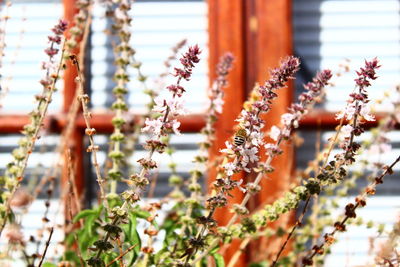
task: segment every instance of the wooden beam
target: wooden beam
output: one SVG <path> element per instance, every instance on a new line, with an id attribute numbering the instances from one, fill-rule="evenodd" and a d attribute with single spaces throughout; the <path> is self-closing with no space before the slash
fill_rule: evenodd
<path id="1" fill-rule="evenodd" d="M 335 118 L 335 113 L 322 110 L 313 110 L 302 119 L 298 130 L 314 130 L 318 127 L 323 130 L 334 130 L 339 123 Z M 29 123 L 29 118 L 27 115 L 17 114 L 0 114 L 0 134 L 6 134 L 19 133 L 25 124 Z M 200 131 L 205 125 L 204 114 L 192 114 L 178 118 L 181 123 L 181 131 L 185 133 L 195 133 Z M 92 113 L 92 123 L 99 134 L 107 134 L 112 133 L 112 128 L 111 119 L 114 115 L 110 112 L 98 113 Z M 49 114 L 44 121 L 44 129 L 51 133 L 60 133 L 62 129 L 66 124 L 66 116 L 63 114 Z M 372 122 L 368 121 L 364 125 L 367 129 L 372 128 L 377 126 L 379 120 L 383 119 L 387 115 L 384 113 L 379 113 L 375 115 L 377 120 Z M 80 131 L 83 132 L 86 127 L 82 115 L 77 118 L 76 126 Z M 228 133 L 232 134 L 232 129 L 230 129 Z"/>
<path id="2" fill-rule="evenodd" d="M 268 69 L 275 68 L 279 65 L 279 61 L 286 56 L 293 55 L 292 40 L 292 25 L 291 0 L 254 0 L 255 5 L 254 10 L 255 13 L 251 19 L 253 21 L 250 30 L 255 32 L 255 38 L 256 48 L 253 53 L 254 61 L 257 67 L 256 72 L 256 79 L 262 84 L 269 76 Z M 252 206 L 254 207 L 267 201 L 271 202 L 282 195 L 288 189 L 290 176 L 294 168 L 294 148 L 291 144 L 281 146 L 284 153 L 272 161 L 272 166 L 276 169 L 272 174 L 268 175 L 269 179 L 264 179 L 261 184 L 262 190 L 253 201 Z M 265 129 L 266 133 L 274 125 L 279 125 L 281 115 L 287 112 L 287 108 L 291 103 L 293 99 L 293 84 L 289 84 L 289 88 L 282 89 L 278 91 L 278 98 L 275 100 L 271 110 L 265 117 L 266 124 Z M 280 242 L 270 243 L 270 240 L 263 238 L 253 243 L 251 251 L 251 256 L 253 261 L 261 261 L 269 253 L 276 254 L 272 251 L 279 248 Z"/>
<path id="3" fill-rule="evenodd" d="M 84 188 L 84 179 L 85 179 L 83 161 L 84 154 L 83 135 L 81 130 L 75 127 L 73 131 L 68 144 L 71 151 L 74 169 L 75 169 L 74 181 L 77 189 L 78 199 L 82 199 Z M 77 90 L 75 79 L 77 76 L 77 71 L 70 60 L 66 60 L 66 69 L 64 72 L 64 80 L 63 103 L 62 109 L 64 113 L 68 112 L 75 97 L 76 88 Z M 78 11 L 75 5 L 76 0 L 63 0 L 64 10 L 64 19 L 68 21 L 68 27 L 71 28 L 74 22 L 74 16 Z M 68 168 L 67 164 L 64 164 L 62 174 L 62 182 L 61 186 L 66 186 L 68 179 Z M 74 49 L 73 54 L 79 54 L 78 46 Z M 74 213 L 79 211 L 73 210 Z M 69 38 L 68 34 L 65 38 Z M 66 158 L 63 162 L 67 162 Z M 66 157 L 67 154 L 63 155 Z"/>
<path id="4" fill-rule="evenodd" d="M 29 116 L 20 114 L 0 114 L 0 134 L 6 134 L 19 133 L 23 128 L 23 126 L 29 123 Z M 180 130 L 185 133 L 195 133 L 200 131 L 204 127 L 205 123 L 204 115 L 200 114 L 194 114 L 177 118 L 181 123 Z M 92 117 L 91 124 L 99 134 L 108 134 L 112 133 L 113 129 L 111 122 L 113 115 L 110 111 L 105 113 L 92 113 Z M 49 114 L 44 121 L 44 129 L 51 133 L 60 133 L 67 123 L 65 114 Z M 79 132 L 83 133 L 86 126 L 82 115 L 79 115 L 76 122 L 76 127 Z"/>
<path id="5" fill-rule="evenodd" d="M 229 85 L 225 90 L 225 99 L 224 111 L 216 124 L 216 139 L 213 146 L 210 150 L 210 160 L 212 161 L 220 154 L 219 150 L 225 147 L 225 142 L 233 133 L 233 128 L 235 124 L 235 120 L 239 114 L 246 96 L 246 90 L 245 86 L 246 80 L 245 55 L 244 51 L 245 47 L 244 28 L 245 23 L 244 12 L 244 1 L 240 0 L 221 1 L 219 0 L 208 0 L 209 28 L 209 54 L 210 84 L 215 77 L 216 65 L 223 54 L 230 51 L 235 56 L 234 67 L 228 77 Z M 220 210 L 214 215 L 220 225 L 226 224 L 232 215 L 227 207 Z M 226 251 L 224 255 L 227 262 L 237 250 L 239 242 L 235 241 Z M 208 184 L 211 185 L 216 176 L 216 170 L 210 170 L 208 174 Z M 241 201 L 243 194 L 236 190 L 233 194 L 235 202 Z M 236 266 L 245 266 L 245 259 L 243 256 L 238 262 Z M 234 178 L 240 179 L 242 176 Z"/>

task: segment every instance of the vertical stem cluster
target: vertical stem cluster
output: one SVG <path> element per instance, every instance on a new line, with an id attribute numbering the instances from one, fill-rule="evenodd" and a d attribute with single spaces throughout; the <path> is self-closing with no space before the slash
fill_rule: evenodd
<path id="1" fill-rule="evenodd" d="M 130 188 L 122 193 L 123 203 L 121 206 L 117 206 L 112 209 L 111 222 L 105 226 L 106 233 L 104 237 L 94 243 L 95 249 L 98 252 L 87 261 L 90 266 L 97 266 L 105 263 L 101 258 L 103 252 L 113 248 L 113 245 L 107 240 L 115 234 L 115 229 L 119 229 L 118 224 L 122 223 L 128 214 L 130 204 L 135 203 L 140 200 L 140 196 L 141 190 L 147 186 L 149 182 L 148 179 L 149 171 L 157 167 L 157 163 L 152 158 L 155 152 L 162 153 L 167 145 L 163 143 L 161 137 L 167 136 L 172 132 L 179 133 L 180 122 L 175 118 L 183 113 L 183 107 L 181 97 L 185 90 L 181 83 L 182 80 L 190 80 L 194 66 L 200 61 L 199 56 L 201 52 L 198 46 L 196 45 L 188 48 L 188 51 L 179 59 L 184 68 L 175 68 L 176 83 L 168 86 L 169 96 L 165 98 L 159 97 L 155 99 L 156 104 L 152 111 L 160 113 L 156 119 L 146 119 L 145 126 L 141 131 L 150 133 L 150 137 L 146 142 L 145 148 L 148 150 L 148 156 L 137 161 L 141 164 L 141 171 L 130 176 Z M 153 249 L 146 247 L 142 248 L 143 253 L 151 253 Z"/>
<path id="2" fill-rule="evenodd" d="M 59 50 L 56 46 L 60 45 L 62 40 L 62 35 L 66 29 L 67 25 L 65 21 L 60 20 L 58 24 L 52 29 L 54 35 L 47 36 L 50 42 L 50 46 L 44 50 L 49 57 L 49 62 L 44 62 L 42 66 L 46 73 L 45 77 L 40 81 L 43 87 L 42 93 L 36 96 L 37 104 L 36 108 L 30 113 L 30 123 L 25 125 L 22 132 L 24 136 L 19 141 L 19 147 L 12 152 L 13 160 L 7 164 L 5 176 L 1 182 L 2 190 L 0 198 L 0 212 L 2 213 L 0 235 L 5 225 L 10 211 L 9 201 L 23 180 L 29 156 L 33 151 L 35 143 L 39 136 L 39 131 L 41 128 L 54 92 L 56 91 L 56 85 L 62 66 L 61 62 L 58 66 L 55 57 Z M 62 61 L 64 50 L 64 46 L 63 44 L 61 59 L 60 61 Z"/>
<path id="3" fill-rule="evenodd" d="M 86 126 L 85 133 L 89 139 L 89 145 L 86 152 L 91 152 L 93 157 L 93 163 L 100 191 L 100 200 L 106 208 L 108 208 L 108 204 L 105 197 L 104 188 L 104 180 L 101 174 L 100 167 L 97 157 L 97 153 L 99 149 L 99 146 L 95 144 L 94 137 L 96 133 L 96 129 L 91 127 L 90 120 L 91 114 L 88 108 L 89 96 L 84 93 L 84 78 L 77 58 L 75 55 L 71 55 L 70 58 L 77 69 L 78 77 L 76 77 L 76 81 L 78 86 L 77 91 L 77 98 L 80 102 L 82 107 L 83 112 L 83 116 Z"/>
<path id="4" fill-rule="evenodd" d="M 108 155 L 112 161 L 112 166 L 107 174 L 111 184 L 110 191 L 112 195 L 116 193 L 117 182 L 123 178 L 123 174 L 121 170 L 121 162 L 125 159 L 125 155 L 122 149 L 122 143 L 124 142 L 125 138 L 122 128 L 125 123 L 125 119 L 123 117 L 123 113 L 128 110 L 128 107 L 125 100 L 125 96 L 128 92 L 126 84 L 129 82 L 128 67 L 132 62 L 132 55 L 136 52 L 131 48 L 130 43 L 131 36 L 130 25 L 131 19 L 128 13 L 131 8 L 130 1 L 122 0 L 117 3 L 118 5 L 113 14 L 115 23 L 114 22 L 113 29 L 118 33 L 119 41 L 115 48 L 116 56 L 115 62 L 117 67 L 114 78 L 117 83 L 113 90 L 114 95 L 116 99 L 111 108 L 115 111 L 115 115 L 112 121 L 114 127 L 114 131 L 110 137 L 112 149 Z"/>

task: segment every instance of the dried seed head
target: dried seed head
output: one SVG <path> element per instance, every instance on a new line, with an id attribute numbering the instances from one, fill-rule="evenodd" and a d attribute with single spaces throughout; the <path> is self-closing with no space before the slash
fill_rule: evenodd
<path id="1" fill-rule="evenodd" d="M 96 130 L 93 128 L 86 128 L 85 133 L 86 135 L 91 136 L 95 134 L 96 134 Z"/>
<path id="2" fill-rule="evenodd" d="M 147 247 L 144 247 L 140 250 L 144 253 L 149 254 L 153 252 L 155 250 L 153 248 L 149 247 L 145 246 Z"/>
<path id="3" fill-rule="evenodd" d="M 374 195 L 376 193 L 376 189 L 374 188 L 375 187 L 369 186 L 365 189 L 365 192 L 369 195 Z"/>
<path id="4" fill-rule="evenodd" d="M 157 231 L 154 227 L 150 226 L 150 227 L 144 230 L 144 233 L 150 236 L 154 236 L 158 234 L 158 229 Z"/>

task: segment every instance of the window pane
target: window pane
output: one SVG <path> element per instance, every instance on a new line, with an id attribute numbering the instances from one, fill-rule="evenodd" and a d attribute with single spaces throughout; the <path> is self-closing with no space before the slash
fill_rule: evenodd
<path id="1" fill-rule="evenodd" d="M 9 90 L 4 99 L 0 100 L 3 107 L 1 112 L 18 112 L 25 113 L 31 110 L 35 107 L 34 96 L 42 91 L 42 87 L 39 82 L 45 74 L 45 71 L 41 69 L 41 63 L 48 60 L 47 55 L 43 52 L 48 45 L 48 40 L 47 36 L 51 33 L 51 29 L 62 16 L 63 12 L 62 8 L 61 1 L 13 1 L 8 11 L 10 18 L 7 22 L 5 29 L 6 36 L 5 41 L 6 46 L 4 52 L 3 63 L 1 69 L 1 92 L 3 93 Z M 54 95 L 52 103 L 49 107 L 50 111 L 56 111 L 60 109 L 62 101 L 62 95 L 61 90 L 63 87 L 62 80 L 59 80 L 57 88 L 61 89 Z M 3 6 L 2 14 L 7 13 L 7 8 Z"/>
<path id="2" fill-rule="evenodd" d="M 371 99 L 376 99 L 382 96 L 385 91 L 393 89 L 400 81 L 400 35 L 399 31 L 400 23 L 400 2 L 396 0 L 368 0 L 346 1 L 322 0 L 295 0 L 293 14 L 295 50 L 301 57 L 309 72 L 298 81 L 298 88 L 301 89 L 301 84 L 309 80 L 316 71 L 323 68 L 338 69 L 338 65 L 346 59 L 350 59 L 351 72 L 337 79 L 336 87 L 329 89 L 327 93 L 327 102 L 323 105 L 327 110 L 334 111 L 343 108 L 343 103 L 347 100 L 347 96 L 354 87 L 355 70 L 363 64 L 364 59 L 378 58 L 382 66 L 378 71 L 379 78 L 373 82 L 373 87 L 369 90 Z M 380 105 L 378 109 L 385 110 L 385 105 Z"/>
<path id="3" fill-rule="evenodd" d="M 133 19 L 131 24 L 133 31 L 131 43 L 136 51 L 135 59 L 143 63 L 142 68 L 143 74 L 150 77 L 148 86 L 155 86 L 153 80 L 161 73 L 165 71 L 165 67 L 163 63 L 171 53 L 171 48 L 185 37 L 190 45 L 198 44 L 202 48 L 201 60 L 194 70 L 192 80 L 184 83 L 187 89 L 186 100 L 190 112 L 201 112 L 204 108 L 206 97 L 206 89 L 208 85 L 207 70 L 207 59 L 208 55 L 207 42 L 207 7 L 205 1 L 138 1 L 133 4 L 132 11 Z M 112 24 L 104 18 L 105 9 L 97 5 L 94 10 L 93 32 L 91 43 L 92 47 L 91 58 L 92 62 L 91 69 L 91 84 L 93 108 L 100 109 L 110 106 L 114 99 L 111 92 L 114 85 L 112 79 L 115 69 L 113 62 L 112 40 L 103 32 Z M 149 101 L 143 93 L 143 87 L 137 80 L 136 69 L 130 68 L 131 81 L 128 85 L 129 89 L 128 101 L 133 111 L 142 111 L 145 103 Z M 170 74 L 166 84 L 174 81 Z M 176 60 L 173 64 L 179 64 Z"/>

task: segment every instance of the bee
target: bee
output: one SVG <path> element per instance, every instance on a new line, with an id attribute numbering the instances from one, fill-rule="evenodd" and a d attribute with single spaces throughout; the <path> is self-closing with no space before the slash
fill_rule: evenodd
<path id="1" fill-rule="evenodd" d="M 238 130 L 235 134 L 234 138 L 234 142 L 235 146 L 242 146 L 245 142 L 247 136 L 246 131 L 246 130 L 242 128 Z"/>

